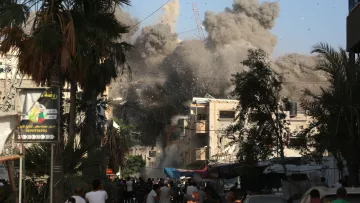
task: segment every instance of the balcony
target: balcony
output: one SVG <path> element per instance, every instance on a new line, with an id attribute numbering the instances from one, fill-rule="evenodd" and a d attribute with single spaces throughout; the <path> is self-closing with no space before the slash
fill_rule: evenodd
<path id="1" fill-rule="evenodd" d="M 360 8 L 360 4 L 359 4 L 353 8 L 350 12 L 347 18 L 347 40 L 346 45 L 347 51 L 350 51 L 356 53 L 360 53 Z"/>
<path id="2" fill-rule="evenodd" d="M 209 132 L 208 131 L 208 121 L 204 120 L 199 120 L 194 123 L 193 124 L 193 129 L 195 129 L 196 133 L 200 134 L 205 133 Z"/>
<path id="3" fill-rule="evenodd" d="M 185 161 L 184 159 L 185 165 L 187 165 L 197 161 L 204 161 L 209 160 L 209 148 L 207 147 L 205 148 L 195 148 L 190 150 L 186 152 L 185 153 Z"/>

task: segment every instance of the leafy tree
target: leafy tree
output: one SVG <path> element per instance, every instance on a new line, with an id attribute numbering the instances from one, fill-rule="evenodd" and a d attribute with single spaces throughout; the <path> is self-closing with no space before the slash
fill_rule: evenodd
<path id="1" fill-rule="evenodd" d="M 139 173 L 146 165 L 146 161 L 139 155 L 131 156 L 133 155 L 128 155 L 125 159 L 124 165 L 122 168 L 121 173 L 122 177 L 128 177 L 136 173 Z"/>
<path id="2" fill-rule="evenodd" d="M 280 98 L 280 93 L 282 89 L 282 77 L 271 69 L 270 65 L 267 61 L 267 54 L 262 50 L 258 49 L 256 50 L 252 49 L 248 51 L 248 58 L 242 63 L 250 70 L 234 74 L 232 80 L 235 88 L 232 93 L 239 101 L 238 111 L 240 112 L 236 119 L 236 123 L 227 129 L 227 136 L 233 139 L 232 144 L 239 144 L 239 151 L 238 155 L 240 160 L 244 160 L 249 163 L 253 164 L 260 160 L 264 160 L 277 153 L 284 159 L 284 141 L 289 132 L 287 125 L 286 118 Z M 233 136 L 237 134 L 239 136 Z"/>
<path id="3" fill-rule="evenodd" d="M 304 90 L 302 100 L 302 106 L 307 113 L 313 120 L 307 129 L 305 129 L 298 135 L 304 137 L 307 141 L 303 147 L 304 153 L 315 155 L 320 158 L 325 151 L 330 152 L 341 163 L 344 158 L 349 171 L 350 179 L 353 185 L 358 185 L 359 182 L 360 154 L 359 150 L 360 146 L 360 119 L 359 115 L 360 105 L 360 57 L 355 60 L 350 59 L 345 49 L 341 48 L 336 50 L 327 44 L 323 43 L 315 45 L 312 52 L 319 54 L 320 58 L 317 63 L 316 69 L 324 72 L 327 76 L 329 84 L 328 88 L 322 88 L 320 93 L 316 94 L 307 89 Z"/>
<path id="4" fill-rule="evenodd" d="M 103 137 L 104 149 L 108 151 L 107 156 L 109 161 L 107 166 L 113 170 L 111 171 L 119 171 L 119 166 L 123 166 L 125 161 L 126 155 L 131 147 L 133 146 L 134 142 L 132 139 L 132 134 L 135 130 L 135 127 L 131 125 L 126 125 L 123 121 L 118 119 L 114 116 L 114 120 L 117 125 L 116 127 L 114 123 L 109 123 L 109 124 L 106 130 L 105 136 Z"/>

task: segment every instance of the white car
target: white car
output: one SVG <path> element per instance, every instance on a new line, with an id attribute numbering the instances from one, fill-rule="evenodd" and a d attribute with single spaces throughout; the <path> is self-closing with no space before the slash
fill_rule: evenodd
<path id="1" fill-rule="evenodd" d="M 283 196 L 271 195 L 252 195 L 245 198 L 244 203 L 287 203 L 287 200 L 282 197 Z"/>
<path id="2" fill-rule="evenodd" d="M 315 189 L 319 191 L 321 200 L 323 200 L 321 202 L 327 203 L 332 201 L 336 199 L 336 196 L 337 188 L 330 188 L 319 186 L 309 189 L 305 194 L 304 194 L 300 200 L 294 201 L 294 203 L 310 203 L 310 191 L 314 190 Z M 352 203 L 353 202 L 360 202 L 360 188 L 354 188 L 349 187 L 345 188 L 347 191 L 347 196 L 346 200 Z"/>

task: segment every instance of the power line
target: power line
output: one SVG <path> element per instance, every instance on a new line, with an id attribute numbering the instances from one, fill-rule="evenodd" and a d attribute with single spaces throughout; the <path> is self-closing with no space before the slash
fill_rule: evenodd
<path id="1" fill-rule="evenodd" d="M 161 9 L 171 1 L 173 0 L 168 0 L 167 2 L 157 9 L 142 20 L 137 23 L 131 27 L 129 28 L 131 29 L 135 28 L 135 27 L 143 22 L 149 18 Z"/>
<path id="2" fill-rule="evenodd" d="M 196 27 L 195 29 L 184 31 L 177 34 L 179 35 L 184 34 L 190 32 L 192 32 L 198 30 Z"/>

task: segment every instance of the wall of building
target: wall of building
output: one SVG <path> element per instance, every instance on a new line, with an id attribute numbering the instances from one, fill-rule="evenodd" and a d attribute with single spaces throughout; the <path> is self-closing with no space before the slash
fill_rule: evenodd
<path id="1" fill-rule="evenodd" d="M 209 129 L 210 157 L 215 160 L 219 162 L 231 162 L 236 160 L 236 154 L 237 152 L 234 147 L 227 146 L 230 140 L 224 137 L 224 131 L 231 125 L 235 123 L 236 109 L 239 102 L 235 100 L 225 100 L 211 99 L 209 105 Z M 233 112 L 233 116 L 231 113 L 229 112 Z"/>
<path id="2" fill-rule="evenodd" d="M 290 113 L 289 112 L 285 112 L 287 113 L 287 120 L 288 120 L 290 125 L 288 126 L 290 129 L 291 135 L 289 138 L 288 143 L 291 145 L 293 141 L 296 142 L 296 133 L 308 127 L 312 119 L 303 112 L 299 113 L 295 116 L 294 117 L 290 117 Z M 300 151 L 286 147 L 284 151 L 286 157 L 301 157 Z"/>
<path id="3" fill-rule="evenodd" d="M 162 151 L 159 147 L 142 146 L 138 145 L 130 148 L 129 153 L 131 155 L 139 155 L 143 157 L 143 158 L 146 162 L 146 167 L 149 168 L 156 168 L 159 164 Z"/>
<path id="4" fill-rule="evenodd" d="M 190 146 L 191 152 L 196 154 L 195 156 L 202 159 L 204 154 L 208 154 L 208 159 L 220 162 L 230 162 L 236 160 L 236 146 L 230 147 L 226 145 L 231 141 L 224 137 L 224 130 L 229 126 L 234 123 L 238 101 L 234 100 L 203 98 L 199 98 L 195 97 L 190 107 L 190 117 L 191 121 L 190 128 L 186 131 L 190 136 Z"/>

